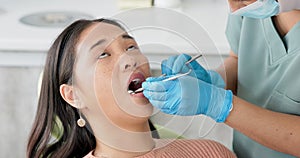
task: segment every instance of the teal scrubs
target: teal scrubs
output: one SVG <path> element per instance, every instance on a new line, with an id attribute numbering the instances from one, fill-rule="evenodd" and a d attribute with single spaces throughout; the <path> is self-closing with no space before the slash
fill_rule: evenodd
<path id="1" fill-rule="evenodd" d="M 273 111 L 300 116 L 300 21 L 283 37 L 280 37 L 272 20 L 272 18 L 260 19 L 255 19 L 231 15 L 228 17 L 228 24 L 226 30 L 226 35 L 231 48 L 238 56 L 238 83 L 237 96 L 251 103 Z M 292 157 L 292 156 L 277 152 L 259 144 L 235 130 L 234 132 L 233 148 L 238 157 L 245 158 L 273 158 Z"/>

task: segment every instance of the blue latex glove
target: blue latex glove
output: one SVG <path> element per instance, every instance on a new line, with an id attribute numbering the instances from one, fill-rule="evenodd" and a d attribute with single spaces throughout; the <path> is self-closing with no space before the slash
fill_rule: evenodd
<path id="1" fill-rule="evenodd" d="M 221 88 L 225 88 L 225 83 L 222 77 L 218 72 L 212 70 L 208 70 L 206 71 L 210 74 L 211 80 L 211 84 L 212 84 L 216 86 Z"/>
<path id="2" fill-rule="evenodd" d="M 189 76 L 185 76 L 174 80 L 168 81 L 162 81 L 162 80 L 172 76 L 165 76 L 167 77 L 149 78 L 141 85 L 144 89 L 143 93 L 145 97 L 147 97 L 153 106 L 168 114 L 188 116 L 202 114 L 209 116 L 217 122 L 224 122 L 229 114 L 230 110 L 232 107 L 232 101 L 233 95 L 231 91 L 220 88 L 193 77 Z"/>
<path id="3" fill-rule="evenodd" d="M 189 75 L 193 77 L 195 77 L 208 83 L 210 83 L 216 86 L 223 88 L 225 87 L 225 83 L 222 77 L 217 72 L 210 70 L 206 70 L 196 61 L 195 60 L 190 63 L 186 65 L 185 63 L 192 58 L 192 57 L 186 54 L 182 54 L 180 55 L 172 56 L 167 59 L 168 60 L 163 60 L 161 66 L 162 74 L 171 75 L 177 74 L 180 73 L 184 73 L 189 71 L 189 69 L 192 69 L 192 71 Z"/>

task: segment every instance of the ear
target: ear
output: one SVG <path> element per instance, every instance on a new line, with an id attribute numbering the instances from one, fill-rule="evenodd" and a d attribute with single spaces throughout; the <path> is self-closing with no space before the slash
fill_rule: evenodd
<path id="1" fill-rule="evenodd" d="M 61 86 L 60 84 L 60 93 L 63 99 L 69 104 L 74 107 L 78 109 L 79 108 L 77 96 L 75 96 L 75 94 L 74 87 L 66 84 L 62 84 Z"/>

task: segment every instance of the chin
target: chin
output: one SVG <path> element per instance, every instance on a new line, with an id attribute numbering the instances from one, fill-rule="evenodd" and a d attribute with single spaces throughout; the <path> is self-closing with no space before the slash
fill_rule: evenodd
<path id="1" fill-rule="evenodd" d="M 134 103 L 135 103 L 139 106 L 152 106 L 147 98 L 143 97 L 141 97 L 131 96 L 130 98 L 132 99 Z"/>

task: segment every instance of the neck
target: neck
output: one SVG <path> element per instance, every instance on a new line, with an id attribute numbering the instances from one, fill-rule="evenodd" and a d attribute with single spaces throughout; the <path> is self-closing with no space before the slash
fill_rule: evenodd
<path id="1" fill-rule="evenodd" d="M 103 137 L 99 139 L 99 137 L 96 137 L 97 143 L 95 150 L 93 155 L 97 157 L 107 157 L 112 158 L 117 157 L 115 158 L 122 157 L 126 158 L 129 157 L 134 157 L 138 156 L 143 155 L 150 151 L 155 147 L 155 143 L 151 135 L 151 131 L 145 132 L 131 132 L 123 130 L 122 129 L 123 133 L 119 131 L 117 132 L 114 131 L 110 132 L 109 136 Z"/>
<path id="2" fill-rule="evenodd" d="M 152 137 L 148 121 L 149 117 L 136 117 L 129 115 L 123 115 L 119 117 L 111 114 L 111 113 L 106 114 L 101 111 L 97 110 L 90 110 L 88 111 L 84 111 L 92 131 L 96 139 L 96 147 L 94 150 L 94 155 L 98 156 L 102 155 L 110 158 L 115 157 L 133 157 L 137 156 L 142 155 L 150 151 L 155 147 L 155 143 Z"/>
<path id="3" fill-rule="evenodd" d="M 94 151 L 93 154 L 95 157 L 104 158 L 121 158 L 119 157 L 126 158 L 130 158 L 139 156 L 144 155 L 152 150 L 153 150 L 154 146 L 154 141 L 152 140 L 147 143 L 150 144 L 146 147 L 145 145 L 145 141 L 143 144 L 144 147 L 148 148 L 147 151 L 139 151 L 141 152 L 135 151 L 126 151 L 117 149 L 113 147 L 107 145 L 101 142 L 97 142 L 97 146 Z M 135 143 L 135 141 L 131 140 L 130 141 L 132 142 L 127 142 L 127 144 L 131 145 Z"/>
<path id="4" fill-rule="evenodd" d="M 296 24 L 300 21 L 300 10 L 292 10 L 292 11 L 280 13 L 280 14 L 274 17 L 274 22 L 279 34 L 281 35 L 281 37 L 285 36 L 293 27 Z"/>
<path id="5" fill-rule="evenodd" d="M 96 147 L 94 151 L 94 156 L 105 155 L 110 158 L 115 157 L 133 157 L 137 156 L 142 155 L 150 151 L 155 147 L 155 143 L 152 137 L 149 125 L 147 119 L 142 123 L 136 124 L 136 127 L 141 127 L 133 130 L 128 130 L 131 128 L 122 128 L 113 123 L 109 121 L 105 121 L 104 122 L 105 118 L 101 118 L 102 122 L 101 126 L 93 126 L 93 132 L 96 138 Z M 91 121 L 91 124 L 99 124 L 97 120 L 96 122 Z"/>

